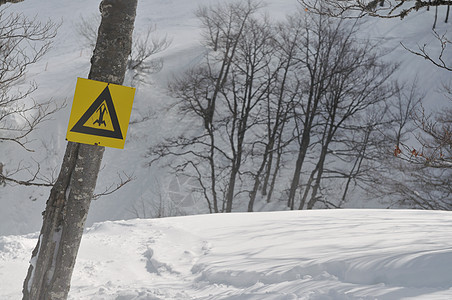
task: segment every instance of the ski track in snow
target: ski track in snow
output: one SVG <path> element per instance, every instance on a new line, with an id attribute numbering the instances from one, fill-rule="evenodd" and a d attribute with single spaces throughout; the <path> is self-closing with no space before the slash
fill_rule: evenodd
<path id="1" fill-rule="evenodd" d="M 399 210 L 330 210 L 321 211 L 207 215 L 148 220 L 141 219 L 99 223 L 86 230 L 78 256 L 69 299 L 121 300 L 156 299 L 298 299 L 322 300 L 377 299 L 381 300 L 404 299 L 452 299 L 452 242 L 451 238 L 452 213 Z M 29 256 L 37 238 L 35 234 L 24 236 L 5 236 L 0 239 L 0 299 L 18 299 Z"/>

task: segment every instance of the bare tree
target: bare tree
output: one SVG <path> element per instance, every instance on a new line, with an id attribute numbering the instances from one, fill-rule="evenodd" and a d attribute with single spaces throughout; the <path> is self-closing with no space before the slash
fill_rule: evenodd
<path id="1" fill-rule="evenodd" d="M 333 52 L 333 61 L 335 61 L 334 72 L 331 76 L 331 80 L 321 105 L 321 114 L 324 121 L 319 125 L 323 128 L 319 158 L 305 188 L 299 209 L 303 209 L 312 181 L 312 192 L 306 207 L 311 210 L 318 199 L 317 195 L 319 191 L 327 156 L 335 149 L 340 148 L 344 149 L 342 141 L 349 135 L 354 136 L 346 131 L 361 130 L 363 124 L 359 124 L 362 119 L 361 114 L 378 106 L 382 107 L 382 103 L 386 102 L 394 95 L 390 80 L 397 66 L 382 62 L 382 53 L 378 53 L 378 45 L 361 39 L 358 43 L 354 37 L 355 25 L 347 29 L 343 28 L 338 34 L 340 42 L 335 43 L 337 50 Z M 339 131 L 343 131 L 340 143 L 335 138 Z"/>
<path id="2" fill-rule="evenodd" d="M 304 162 L 308 152 L 309 147 L 313 144 L 311 140 L 318 122 L 321 101 L 328 89 L 341 57 L 335 56 L 335 50 L 334 46 L 343 37 L 339 34 L 344 21 L 336 21 L 323 15 L 318 15 L 304 14 L 302 18 L 305 32 L 303 36 L 302 41 L 299 45 L 300 49 L 300 56 L 298 57 L 299 69 L 307 73 L 301 80 L 301 84 L 300 98 L 294 107 L 294 116 L 296 124 L 296 132 L 298 144 L 297 154 L 297 158 L 290 186 L 287 206 L 294 210 L 296 193 L 300 186 L 301 174 Z"/>
<path id="3" fill-rule="evenodd" d="M 398 160 L 394 165 L 398 168 L 399 173 L 403 174 L 404 181 L 395 179 L 393 184 L 389 185 L 398 197 L 394 200 L 405 206 L 428 209 L 452 210 L 452 191 L 451 187 L 452 179 L 452 111 L 448 108 L 431 116 L 426 115 L 425 110 L 416 108 L 411 117 L 417 130 L 414 134 L 418 142 L 417 147 L 412 140 L 405 143 L 401 143 L 401 147 L 395 147 L 393 160 Z"/>
<path id="4" fill-rule="evenodd" d="M 175 80 L 169 87 L 171 95 L 179 100 L 175 107 L 182 113 L 194 117 L 200 127 L 193 136 L 183 136 L 167 140 L 150 151 L 151 155 L 157 159 L 169 155 L 176 156 L 181 159 L 173 162 L 173 168 L 183 172 L 188 172 L 198 181 L 201 193 L 206 200 L 210 212 L 231 211 L 233 198 L 235 194 L 236 181 L 242 161 L 244 135 L 250 125 L 248 121 L 249 113 L 252 108 L 254 99 L 262 96 L 251 88 L 253 80 L 244 68 L 256 68 L 257 62 L 248 56 L 251 49 L 258 51 L 263 39 L 256 41 L 254 35 L 263 34 L 255 27 L 260 26 L 252 16 L 259 8 L 260 4 L 253 1 L 221 4 L 214 7 L 200 7 L 196 13 L 203 25 L 206 48 L 212 52 L 206 54 L 205 64 L 188 71 L 183 77 Z M 243 82 L 249 82 L 249 87 L 243 87 Z"/>
<path id="5" fill-rule="evenodd" d="M 328 201 L 328 203 L 335 202 L 334 207 L 342 207 L 349 199 L 351 190 L 357 187 L 361 188 L 371 182 L 368 178 L 370 173 L 374 173 L 374 168 L 370 166 L 372 162 L 378 161 L 380 154 L 379 150 L 381 146 L 385 141 L 383 135 L 380 133 L 388 122 L 386 117 L 388 110 L 386 106 L 376 106 L 374 110 L 367 112 L 360 123 L 357 128 L 347 134 L 347 138 L 341 140 L 336 137 L 340 142 L 347 145 L 343 151 L 338 149 L 331 151 L 331 154 L 343 163 L 341 167 L 325 168 L 325 178 L 328 180 L 339 178 L 339 180 L 346 180 L 343 184 L 343 189 L 341 198 L 337 201 Z"/>
<path id="6" fill-rule="evenodd" d="M 416 137 L 419 143 L 418 147 L 411 147 L 406 143 L 397 150 L 397 156 L 408 161 L 413 161 L 433 167 L 442 168 L 452 168 L 452 111 L 450 108 L 446 108 L 442 111 L 437 113 L 433 116 L 427 116 L 425 110 L 422 108 L 415 112 L 413 117 L 416 125 L 420 130 Z"/>
<path id="7" fill-rule="evenodd" d="M 229 84 L 222 92 L 228 113 L 223 119 L 226 135 L 228 136 L 229 158 L 231 162 L 228 190 L 226 196 L 226 211 L 230 212 L 232 208 L 232 203 L 235 196 L 235 184 L 240 172 L 254 173 L 253 177 L 260 176 L 258 169 L 257 174 L 252 171 L 256 166 L 256 159 L 261 161 L 259 170 L 266 164 L 269 143 L 268 139 L 274 139 L 265 132 L 263 136 L 258 133 L 264 121 L 264 116 L 270 113 L 274 116 L 273 108 L 268 101 L 270 90 L 273 86 L 279 72 L 278 61 L 276 66 L 272 66 L 272 58 L 276 51 L 272 41 L 274 32 L 267 19 L 259 20 L 251 17 L 245 27 L 245 32 L 239 45 L 237 58 L 233 66 Z M 259 143 L 255 143 L 256 139 L 265 143 L 264 147 L 259 147 Z M 248 166 L 244 163 L 253 157 Z M 252 189 L 251 196 L 255 193 L 256 188 Z M 252 210 L 252 202 L 250 202 L 249 210 Z M 255 188 L 259 183 L 255 181 Z M 243 165 L 244 170 L 240 171 Z"/>
<path id="8" fill-rule="evenodd" d="M 445 22 L 446 20 L 447 23 L 449 10 L 452 3 L 452 1 L 442 0 L 435 1 L 429 0 L 324 0 L 320 1 L 316 0 L 297 0 L 307 9 L 317 13 L 328 14 L 332 16 L 359 17 L 366 15 L 375 16 L 383 18 L 403 18 L 412 12 L 423 8 L 430 9 L 430 7 L 446 7 L 447 11 Z"/>
<path id="9" fill-rule="evenodd" d="M 167 164 L 176 172 L 192 176 L 198 183 L 194 189 L 206 200 L 210 212 L 229 212 L 238 207 L 242 208 L 248 194 L 248 211 L 253 211 L 257 201 L 263 200 L 269 202 L 275 193 L 284 194 L 284 185 L 278 179 L 292 175 L 288 192 L 288 206 L 293 209 L 313 208 L 319 200 L 329 207 L 339 207 L 345 203 L 353 187 L 364 189 L 372 184 L 372 171 L 385 169 L 378 162 L 383 146 L 385 155 L 391 147 L 385 137 L 392 130 L 405 132 L 405 124 L 414 104 L 414 94 L 401 89 L 390 79 L 398 65 L 385 62 L 386 51 L 374 43 L 357 36 L 360 20 L 334 19 L 324 14 L 312 14 L 304 12 L 288 17 L 287 21 L 274 24 L 264 17 L 254 17 L 258 7 L 249 2 L 198 9 L 198 15 L 203 22 L 205 43 L 207 50 L 204 63 L 189 70 L 170 84 L 169 91 L 176 100 L 173 108 L 191 120 L 190 126 L 180 136 L 169 138 L 149 151 L 152 163 L 164 157 L 173 157 Z M 413 100 L 399 116 L 388 104 L 403 96 Z M 333 192 L 336 199 L 326 199 Z"/>
<path id="10" fill-rule="evenodd" d="M 56 110 L 54 102 L 50 100 L 46 102 L 24 101 L 37 87 L 35 83 L 31 82 L 28 88 L 22 89 L 16 87 L 25 81 L 25 76 L 30 65 L 34 64 L 46 54 L 51 45 L 51 40 L 55 37 L 56 33 L 57 25 L 49 21 L 46 23 L 42 23 L 35 20 L 31 20 L 20 14 L 11 13 L 11 14 L 6 13 L 5 9 L 0 9 L 0 16 L 0 119 L 0 140 L 13 142 L 28 150 L 27 145 L 28 142 L 27 137 L 39 124 L 48 119 L 50 114 Z"/>
<path id="11" fill-rule="evenodd" d="M 31 99 L 30 95 L 37 89 L 37 84 L 26 81 L 26 74 L 30 66 L 38 62 L 48 51 L 56 34 L 58 25 L 49 20 L 44 23 L 28 18 L 22 14 L 7 12 L 3 7 L 0 11 L 0 142 L 11 142 L 30 152 L 34 152 L 29 146 L 29 135 L 42 123 L 49 119 L 51 115 L 63 106 L 56 103 L 53 99 L 45 101 L 38 101 Z M 12 182 L 27 185 L 44 185 L 49 186 L 51 182 L 42 181 L 38 171 L 27 170 L 32 178 L 25 180 L 20 180 L 13 178 L 13 174 L 17 172 L 20 168 L 13 167 L 8 170 L 5 166 L 0 174 L 1 182 Z"/>
<path id="12" fill-rule="evenodd" d="M 248 211 L 253 211 L 254 204 L 260 189 L 262 196 L 266 196 L 266 202 L 270 202 L 274 192 L 277 176 L 281 167 L 281 161 L 284 150 L 289 143 L 294 139 L 286 133 L 286 126 L 292 116 L 292 108 L 299 91 L 297 87 L 299 83 L 296 79 L 296 62 L 299 50 L 298 46 L 303 32 L 303 30 L 296 18 L 288 16 L 287 22 L 282 22 L 275 26 L 273 39 L 274 47 L 272 54 L 273 59 L 270 70 L 272 70 L 268 77 L 271 81 L 266 94 L 265 105 L 262 105 L 263 110 L 259 113 L 266 116 L 263 122 L 265 128 L 262 135 L 257 137 L 254 148 L 262 148 L 261 152 L 258 156 L 255 150 L 252 161 L 254 164 L 256 160 L 259 167 L 255 171 L 251 171 L 254 183 L 250 195 L 248 206 Z"/>
<path id="13" fill-rule="evenodd" d="M 88 17 L 80 16 L 80 21 L 76 24 L 75 29 L 78 36 L 81 40 L 82 45 L 90 50 L 94 50 L 96 44 L 97 36 L 98 25 L 100 24 L 101 19 L 99 14 L 95 14 Z"/>
<path id="14" fill-rule="evenodd" d="M 452 173 L 451 168 L 450 137 L 448 133 L 450 121 L 450 112 L 446 109 L 443 114 L 435 116 L 427 116 L 423 110 L 418 110 L 423 95 L 419 90 L 418 81 L 414 81 L 411 85 L 407 86 L 398 93 L 392 106 L 388 111 L 391 122 L 384 130 L 384 138 L 377 149 L 378 161 L 373 160 L 372 171 L 367 174 L 368 180 L 365 189 L 374 197 L 390 207 L 406 207 L 422 209 L 437 209 L 448 210 L 452 209 L 452 196 L 450 186 Z"/>
<path id="15" fill-rule="evenodd" d="M 450 167 L 440 167 L 422 163 L 408 163 L 394 156 L 393 158 L 388 160 L 389 166 L 385 169 L 390 173 L 385 176 L 375 176 L 373 182 L 373 194 L 389 207 L 401 207 L 421 209 L 440 210 L 452 210 L 452 191 L 451 186 L 452 172 Z"/>
<path id="16" fill-rule="evenodd" d="M 40 235 L 36 246 L 33 251 L 28 272 L 23 287 L 23 299 L 66 299 L 69 291 L 71 278 L 85 223 L 101 163 L 104 151 L 104 147 L 69 142 L 63 160 L 59 176 L 52 189 L 47 203 Z M 100 8 L 103 17 L 100 27 L 96 47 L 93 54 L 89 78 L 95 80 L 118 84 L 123 83 L 127 64 L 127 60 L 131 50 L 133 26 L 136 12 L 137 1 L 123 0 L 102 0 Z"/>
<path id="17" fill-rule="evenodd" d="M 427 116 L 420 106 L 420 101 L 415 102 L 412 94 L 408 96 L 413 100 L 409 103 L 399 105 L 399 109 L 405 110 L 396 115 L 397 109 L 388 111 L 395 117 L 394 127 L 396 131 L 393 141 L 394 145 L 391 151 L 394 157 L 386 168 L 392 170 L 391 174 L 395 173 L 407 179 L 400 181 L 393 176 L 374 178 L 373 182 L 385 190 L 388 195 L 396 194 L 397 203 L 426 209 L 447 208 L 450 201 L 450 194 L 448 190 L 440 192 L 441 188 L 436 188 L 436 194 L 428 187 L 440 185 L 434 178 L 440 174 L 445 181 L 440 182 L 447 185 L 448 172 L 447 151 L 448 129 L 446 125 L 450 112 L 446 111 L 436 116 Z M 436 29 L 439 9 L 445 8 L 445 22 L 448 23 L 451 1 L 419 1 L 365 0 L 349 0 L 343 1 L 331 0 L 321 1 L 299 0 L 307 11 L 332 17 L 349 18 L 360 18 L 367 16 L 386 18 L 398 18 L 402 19 L 414 11 L 425 9 L 435 8 L 433 27 L 433 35 L 438 42 L 436 48 L 434 44 L 428 44 L 418 45 L 418 49 L 412 49 L 402 44 L 405 49 L 411 53 L 427 60 L 437 67 L 449 71 L 451 67 L 447 59 L 447 50 L 451 42 L 446 31 L 441 33 Z M 413 136 L 405 133 L 409 121 L 413 124 L 413 120 L 416 121 L 412 130 L 416 133 L 417 145 L 413 140 Z M 408 143 L 404 143 L 403 139 L 408 139 Z M 387 148 L 383 152 L 388 153 Z M 415 109 L 419 112 L 414 114 Z M 417 187 L 415 182 L 420 183 Z M 385 162 L 380 166 L 385 166 Z"/>
<path id="18" fill-rule="evenodd" d="M 144 34 L 137 33 L 133 36 L 132 45 L 132 49 L 128 60 L 127 69 L 130 74 L 132 85 L 144 81 L 147 75 L 159 72 L 163 66 L 163 58 L 155 58 L 156 55 L 164 51 L 171 45 L 172 41 L 168 36 L 159 36 L 156 31 L 157 29 L 155 25 L 146 27 Z M 81 15 L 80 22 L 76 24 L 76 32 L 81 39 L 84 46 L 94 50 L 97 36 L 97 29 L 100 22 L 100 15 L 96 14 L 86 18 Z"/>
<path id="19" fill-rule="evenodd" d="M 163 58 L 152 58 L 157 54 L 167 49 L 171 44 L 172 40 L 166 36 L 158 37 L 156 34 L 156 26 L 149 26 L 144 35 L 137 35 L 133 40 L 131 54 L 128 63 L 128 68 L 133 74 L 132 81 L 143 81 L 146 75 L 159 72 L 163 66 Z"/>
<path id="20" fill-rule="evenodd" d="M 433 34 L 438 43 L 440 50 L 438 55 L 433 55 L 427 48 L 428 44 L 419 45 L 417 50 L 411 49 L 402 44 L 406 50 L 429 61 L 438 67 L 451 71 L 452 68 L 444 56 L 447 48 L 451 43 L 450 38 L 447 32 L 440 33 L 436 31 L 438 12 L 438 7 L 446 7 L 445 22 L 446 24 L 449 18 L 450 8 L 452 1 L 413 0 L 404 0 L 400 1 L 392 0 L 328 0 L 323 1 L 313 0 L 298 0 L 308 11 L 320 14 L 324 14 L 332 17 L 349 18 L 360 18 L 365 16 L 369 16 L 383 18 L 400 18 L 402 19 L 410 13 L 422 9 L 428 10 L 432 7 L 435 7 L 435 13 L 434 22 L 432 28 Z"/>
<path id="21" fill-rule="evenodd" d="M 394 68 L 380 62 L 375 45 L 369 42 L 361 48 L 355 38 L 357 28 L 344 21 L 337 22 L 321 15 L 307 15 L 302 13 L 290 17 L 277 25 L 264 18 L 254 18 L 254 10 L 258 8 L 240 3 L 226 7 L 200 8 L 198 13 L 206 27 L 205 33 L 206 45 L 215 51 L 206 54 L 206 63 L 188 71 L 169 85 L 170 94 L 178 100 L 174 107 L 198 125 L 197 129 L 191 128 L 180 136 L 168 139 L 150 150 L 151 162 L 170 156 L 175 158 L 169 164 L 174 171 L 189 174 L 199 182 L 199 191 L 206 200 L 210 212 L 232 212 L 234 201 L 244 200 L 243 195 L 249 194 L 248 211 L 253 211 L 260 192 L 269 202 L 275 191 L 279 172 L 283 169 L 286 174 L 290 169 L 283 166 L 283 161 L 292 161 L 293 151 L 297 154 L 289 194 L 289 207 L 294 208 L 296 192 L 300 190 L 300 180 L 304 161 L 309 156 L 310 165 L 319 157 L 320 163 L 313 176 L 318 175 L 315 181 L 313 199 L 319 188 L 325 159 L 330 149 L 330 144 L 337 131 L 345 131 L 344 126 L 346 120 L 350 131 L 349 119 L 388 97 L 390 93 L 384 85 Z M 311 188 L 309 183 L 304 192 L 309 193 Z M 355 124 L 354 130 L 362 128 Z"/>

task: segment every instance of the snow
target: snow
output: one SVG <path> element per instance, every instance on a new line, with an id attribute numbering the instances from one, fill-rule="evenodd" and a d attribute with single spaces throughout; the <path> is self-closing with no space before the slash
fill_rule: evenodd
<path id="1" fill-rule="evenodd" d="M 189 195 L 190 182 L 157 168 L 148 168 L 145 154 L 149 145 L 162 140 L 176 125 L 190 127 L 189 122 L 176 115 L 158 110 L 170 101 L 166 91 L 167 82 L 176 74 L 199 62 L 203 49 L 200 40 L 199 23 L 193 13 L 198 5 L 219 2 L 212 0 L 139 0 L 135 32 L 143 32 L 150 23 L 157 25 L 157 32 L 172 39 L 172 45 L 163 53 L 164 67 L 160 73 L 153 75 L 149 83 L 137 87 L 125 149 L 107 149 L 97 186 L 98 193 L 118 182 L 118 175 L 129 174 L 135 179 L 115 193 L 92 202 L 87 222 L 88 228 L 83 238 L 73 277 L 70 299 L 118 300 L 183 299 L 306 299 L 316 300 L 377 299 L 452 299 L 452 229 L 452 216 L 451 212 L 395 210 L 346 210 L 218 214 L 147 220 L 129 218 L 150 216 L 160 199 L 192 213 L 206 213 L 206 204 Z M 17 3 L 7 8 L 44 21 L 49 18 L 62 23 L 53 48 L 45 58 L 30 69 L 27 78 L 36 81 L 39 88 L 33 95 L 33 99 L 43 101 L 51 98 L 66 106 L 35 132 L 30 146 L 39 151 L 31 153 L 14 145 L 1 144 L 1 161 L 9 170 L 18 164 L 35 168 L 38 162 L 48 177 L 57 176 L 66 145 L 65 136 L 77 77 L 86 77 L 90 66 L 90 51 L 82 47 L 74 29 L 82 16 L 88 18 L 98 12 L 99 1 L 85 0 L 74 1 L 42 0 Z M 1 186 L 0 201 L 0 300 L 19 299 L 33 249 L 36 245 L 49 189 L 17 186 Z M 429 62 L 408 55 L 399 42 L 413 48 L 431 40 L 430 30 L 433 13 L 424 11 L 403 20 L 372 20 L 367 26 L 365 34 L 385 42 L 388 48 L 395 48 L 389 59 L 401 60 L 400 77 L 409 80 L 422 73 L 423 83 L 431 89 L 424 103 L 438 109 L 441 105 L 438 89 L 449 74 L 433 66 Z M 273 19 L 282 18 L 297 7 L 297 0 L 268 0 L 266 9 Z M 281 210 L 285 205 L 275 201 L 264 207 L 257 202 L 256 207 L 262 210 Z M 360 199 L 348 205 L 354 207 L 379 206 Z M 438 24 L 440 31 L 448 24 Z"/>
<path id="2" fill-rule="evenodd" d="M 36 265 L 40 252 L 41 248 L 42 234 L 41 234 L 38 239 L 37 244 L 38 242 L 38 250 L 35 256 L 33 256 L 30 260 L 30 267 L 34 267 L 33 268 L 31 272 L 30 279 L 27 285 L 28 292 L 30 292 L 35 272 L 35 269 Z"/>
<path id="3" fill-rule="evenodd" d="M 69 299 L 213 299 L 310 299 L 314 300 L 377 299 L 381 300 L 398 299 L 452 299 L 452 242 L 451 238 L 452 212 L 404 210 L 317 210 L 312 211 L 244 213 L 190 216 L 148 220 L 139 219 L 98 223 L 87 229 L 83 237 L 73 277 Z M 0 239 L 0 299 L 19 299 L 30 253 L 36 242 L 37 235 L 5 236 Z"/>

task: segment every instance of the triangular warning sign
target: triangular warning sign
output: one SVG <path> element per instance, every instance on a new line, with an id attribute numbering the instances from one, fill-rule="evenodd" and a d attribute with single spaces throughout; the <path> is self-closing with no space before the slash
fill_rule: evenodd
<path id="1" fill-rule="evenodd" d="M 72 128 L 70 131 L 75 132 L 98 136 L 121 139 L 122 141 L 123 137 L 116 112 L 109 89 L 107 84 L 107 86 Z M 108 128 L 113 128 L 113 130 L 109 130 Z"/>

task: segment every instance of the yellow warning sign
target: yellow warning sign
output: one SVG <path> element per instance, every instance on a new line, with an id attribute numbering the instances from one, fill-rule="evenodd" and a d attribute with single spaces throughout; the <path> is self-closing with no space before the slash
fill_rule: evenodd
<path id="1" fill-rule="evenodd" d="M 97 81 L 82 78 L 78 78 L 66 137 L 67 141 L 117 148 L 124 148 L 125 139 L 128 127 L 135 92 L 135 88 L 128 87 Z"/>

